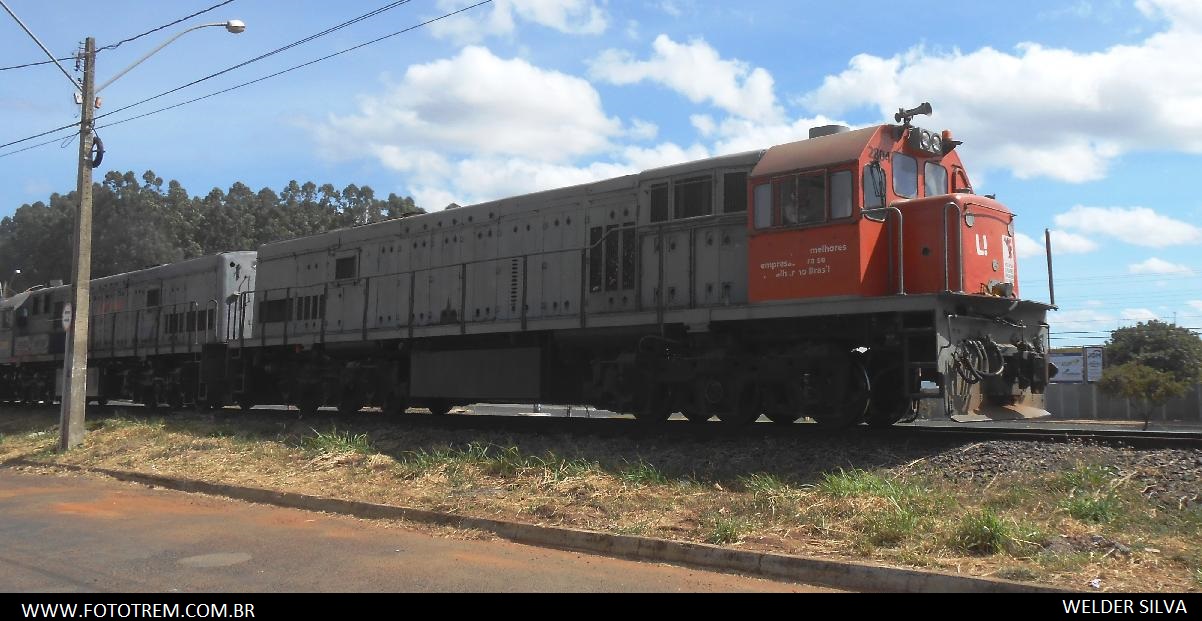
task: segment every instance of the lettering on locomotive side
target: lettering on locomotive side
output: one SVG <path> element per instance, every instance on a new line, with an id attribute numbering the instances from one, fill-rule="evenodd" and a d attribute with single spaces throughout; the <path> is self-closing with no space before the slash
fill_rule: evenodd
<path id="1" fill-rule="evenodd" d="M 837 244 L 831 245 L 826 244 L 810 248 L 809 254 L 822 254 L 839 252 L 843 252 L 847 251 L 848 247 L 846 244 Z"/>

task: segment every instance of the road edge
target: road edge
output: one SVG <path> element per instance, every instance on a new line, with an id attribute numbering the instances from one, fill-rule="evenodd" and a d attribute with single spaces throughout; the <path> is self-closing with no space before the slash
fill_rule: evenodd
<path id="1" fill-rule="evenodd" d="M 178 491 L 203 494 L 287 508 L 346 515 L 366 519 L 394 519 L 489 532 L 515 543 L 575 551 L 650 562 L 662 562 L 858 591 L 942 593 L 1062 593 L 1067 591 L 1043 585 L 865 563 L 726 548 L 714 545 L 506 521 L 391 505 L 318 496 L 130 471 L 66 464 L 49 463 L 19 458 L 5 462 L 5 466 L 32 466 L 105 475 L 115 479 Z"/>

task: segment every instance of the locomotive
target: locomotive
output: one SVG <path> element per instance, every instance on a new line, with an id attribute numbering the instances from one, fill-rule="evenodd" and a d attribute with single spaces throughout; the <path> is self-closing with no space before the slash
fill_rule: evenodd
<path id="1" fill-rule="evenodd" d="M 746 424 L 762 416 L 787 424 L 806 416 L 825 426 L 888 425 L 915 418 L 924 398 L 957 422 L 1044 416 L 1044 392 L 1048 382 L 1048 305 L 1020 298 L 1012 213 L 999 201 L 975 194 L 950 131 L 934 132 L 913 125 L 915 115 L 931 113 L 926 103 L 886 124 L 854 130 L 839 126 L 815 127 L 807 140 L 676 165 L 596 182 L 266 244 L 253 253 L 234 253 L 93 281 L 93 295 L 107 301 L 94 305 L 89 393 L 99 399 L 122 397 L 170 405 L 291 404 L 305 412 L 332 405 L 347 413 L 372 405 L 394 414 L 416 407 L 443 414 L 456 405 L 480 402 L 585 404 L 657 423 L 680 411 L 688 420 Z M 55 385 L 52 361 L 61 360 L 61 337 L 36 344 L 35 310 L 65 299 L 65 290 L 47 289 L 16 296 L 0 304 L 0 399 L 50 399 Z M 163 295 L 174 271 L 190 264 L 209 274 Z"/>

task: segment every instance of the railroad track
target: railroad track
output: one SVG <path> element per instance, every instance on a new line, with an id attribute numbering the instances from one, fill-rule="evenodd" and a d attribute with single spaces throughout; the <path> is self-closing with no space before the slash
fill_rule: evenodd
<path id="1" fill-rule="evenodd" d="M 858 442 L 924 442 L 969 441 L 980 442 L 1002 440 L 1041 442 L 1078 442 L 1143 449 L 1202 449 L 1202 431 L 1178 431 L 1102 428 L 1087 424 L 1069 425 L 1062 422 L 990 423 L 947 424 L 921 422 L 897 425 L 886 429 L 874 429 L 864 426 L 848 429 L 830 429 L 811 423 L 776 425 L 765 420 L 740 428 L 730 428 L 716 421 L 699 424 L 674 419 L 658 425 L 647 425 L 627 417 L 552 416 L 452 414 L 437 416 L 415 411 L 400 417 L 388 417 L 370 410 L 351 415 L 342 415 L 332 410 L 323 410 L 313 416 L 298 418 L 296 411 L 257 409 L 247 413 L 235 408 L 213 411 L 212 416 L 233 423 L 244 417 L 260 422 L 319 427 L 334 425 L 368 432 L 415 429 L 509 432 L 520 434 L 556 434 L 701 440 L 744 439 L 770 436 L 795 438 L 799 440 Z M 166 409 L 147 410 L 139 406 L 89 406 L 88 413 L 103 417 L 120 412 L 134 417 L 172 415 Z"/>

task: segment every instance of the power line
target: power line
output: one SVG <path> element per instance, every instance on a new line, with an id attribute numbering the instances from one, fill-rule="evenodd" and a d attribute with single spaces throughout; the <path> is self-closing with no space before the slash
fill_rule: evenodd
<path id="1" fill-rule="evenodd" d="M 406 4 L 412 0 L 398 0 L 315 34 L 309 36 L 214 73 L 208 75 L 183 85 L 97 116 L 97 120 L 162 97 L 237 69 L 313 40 L 369 18 L 373 17 L 401 5 Z M 71 126 L 69 125 L 0 145 L 0 149 L 44 136 Z M 445 15 L 430 21 L 436 21 L 492 1 L 485 1 Z M 14 151 L 10 153 L 0 154 L 1 158 L 21 151 Z"/>
<path id="2" fill-rule="evenodd" d="M 176 92 L 272 56 L 292 48 L 312 41 L 316 39 L 410 2 L 413 0 L 397 0 L 384 6 L 322 31 L 229 67 L 169 90 L 121 107 L 97 116 L 98 120 Z M 444 18 L 454 13 L 442 16 Z M 480 5 L 473 5 L 470 9 Z"/>
<path id="3" fill-rule="evenodd" d="M 115 43 L 97 48 L 98 52 L 104 50 L 112 50 L 117 48 L 124 43 L 133 41 L 188 20 L 192 18 L 232 3 L 235 0 L 225 0 L 225 1 L 189 15 L 140 34 L 122 40 Z"/>
<path id="4" fill-rule="evenodd" d="M 176 108 L 266 80 L 379 42 L 417 29 L 492 2 L 492 0 L 483 0 L 474 4 L 389 34 L 289 68 L 221 90 L 135 116 L 97 126 L 96 130 L 114 126 Z M 0 154 L 1 158 L 40 146 L 54 143 L 66 137 L 66 136 L 18 150 Z M 73 126 L 68 125 L 38 135 L 1 145 L 1 148 L 43 136 Z M 107 113 L 112 114 L 130 106 Z M 411 0 L 402 0 L 402 4 Z"/>
<path id="5" fill-rule="evenodd" d="M 229 4 L 235 0 L 227 0 L 218 4 L 150 30 L 135 36 L 124 39 L 116 43 L 98 48 L 97 52 L 105 50 L 110 50 L 115 49 L 124 43 L 130 42 L 187 20 L 225 5 Z M 53 63 L 62 61 L 73 60 L 75 56 L 61 57 L 48 60 L 3 67 L 0 67 L 0 71 L 19 69 Z"/>
<path id="6" fill-rule="evenodd" d="M 70 57 L 55 58 L 48 60 L 3 67 L 0 67 L 0 71 L 12 70 L 54 63 L 62 61 L 73 60 L 74 56 L 68 56 Z"/>
<path id="7" fill-rule="evenodd" d="M 0 0 L 0 7 L 3 7 L 8 14 L 13 18 L 24 31 L 39 47 L 71 83 L 76 90 L 80 89 L 79 85 L 73 77 L 66 71 L 55 57 L 24 23 L 8 6 L 3 0 Z"/>

